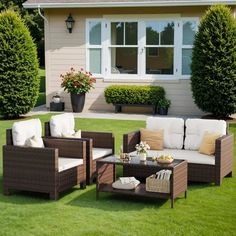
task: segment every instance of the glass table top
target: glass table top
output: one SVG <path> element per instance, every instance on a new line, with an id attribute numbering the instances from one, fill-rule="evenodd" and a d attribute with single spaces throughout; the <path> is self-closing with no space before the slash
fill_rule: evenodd
<path id="1" fill-rule="evenodd" d="M 140 161 L 139 157 L 134 155 L 130 155 L 131 159 L 130 161 L 125 161 L 120 159 L 118 155 L 112 155 L 99 160 L 96 162 L 103 163 L 111 164 L 124 165 L 137 165 L 159 167 L 173 168 L 185 160 L 174 160 L 172 163 L 168 164 L 163 164 L 159 163 L 155 160 L 152 160 L 152 157 L 147 157 L 147 160 L 145 161 Z"/>

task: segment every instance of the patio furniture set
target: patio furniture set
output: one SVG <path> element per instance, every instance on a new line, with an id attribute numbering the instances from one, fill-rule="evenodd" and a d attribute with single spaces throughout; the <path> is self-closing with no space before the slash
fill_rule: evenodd
<path id="1" fill-rule="evenodd" d="M 39 119 L 15 122 L 12 128 L 6 131 L 6 143 L 3 147 L 3 190 L 5 195 L 9 195 L 11 190 L 30 191 L 48 193 L 51 199 L 58 199 L 60 193 L 79 184 L 82 189 L 96 180 L 96 197 L 99 198 L 99 192 L 107 192 L 139 196 L 171 199 L 171 206 L 174 207 L 174 199 L 184 192 L 187 197 L 187 181 L 206 182 L 213 182 L 219 186 L 225 176 L 232 176 L 233 166 L 233 135 L 227 133 L 226 122 L 221 120 L 188 119 L 185 121 L 180 118 L 162 118 L 154 117 L 148 118 L 146 128 L 150 131 L 163 129 L 163 150 L 149 150 L 146 162 L 140 162 L 135 150 L 135 146 L 142 141 L 141 130 L 123 135 L 123 151 L 130 154 L 132 160 L 124 161 L 114 155 L 114 146 L 115 142 L 113 133 L 82 131 L 76 131 L 73 114 L 66 114 L 52 116 L 50 122 L 44 123 L 45 134 L 42 138 L 42 127 Z M 172 171 L 169 192 L 164 193 L 147 191 L 145 183 L 146 178 L 163 169 Z M 123 169 L 123 177 L 133 176 L 142 182 L 133 190 L 115 189 L 112 185 L 116 180 L 116 165 L 121 165 Z M 220 135 L 215 141 L 215 154 L 210 156 L 197 152 L 205 131 L 216 132 Z M 170 164 L 161 164 L 149 158 L 164 154 L 171 154 L 175 160 Z"/>

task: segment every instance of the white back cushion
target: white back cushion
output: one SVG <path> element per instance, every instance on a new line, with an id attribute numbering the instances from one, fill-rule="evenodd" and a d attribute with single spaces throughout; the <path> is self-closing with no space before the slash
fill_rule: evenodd
<path id="1" fill-rule="evenodd" d="M 72 113 L 64 113 L 64 114 L 52 116 L 50 120 L 50 126 L 51 136 L 56 137 L 61 137 L 63 133 L 64 134 L 71 135 L 75 133 L 75 126 L 74 117 Z"/>
<path id="2" fill-rule="evenodd" d="M 184 143 L 184 148 L 190 150 L 198 150 L 200 146 L 204 133 L 207 131 L 211 133 L 214 132 L 214 133 L 218 133 L 222 136 L 226 134 L 226 122 L 223 120 L 218 120 L 198 119 L 187 119 L 186 122 L 186 128 L 185 135 L 186 135 Z"/>
<path id="3" fill-rule="evenodd" d="M 166 118 L 152 117 L 148 117 L 146 123 L 146 128 L 150 130 L 158 130 L 163 129 L 164 131 L 164 148 L 171 148 L 182 149 L 183 145 L 184 131 L 184 120 L 181 118 Z"/>
<path id="4" fill-rule="evenodd" d="M 33 137 L 34 136 L 37 138 L 41 138 L 42 134 L 42 130 L 41 121 L 38 119 L 31 119 L 31 120 L 16 122 L 13 125 L 12 130 L 13 140 L 13 144 L 17 146 L 21 146 L 25 145 L 26 140 Z"/>

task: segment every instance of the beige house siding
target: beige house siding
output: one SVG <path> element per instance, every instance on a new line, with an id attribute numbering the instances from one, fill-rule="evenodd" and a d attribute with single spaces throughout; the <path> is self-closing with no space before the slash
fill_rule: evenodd
<path id="1" fill-rule="evenodd" d="M 85 68 L 86 64 L 85 26 L 86 18 L 100 18 L 104 15 L 119 14 L 173 14 L 177 13 L 183 16 L 201 16 L 206 9 L 205 7 L 180 7 L 170 8 L 121 8 L 111 9 L 107 8 L 103 9 L 49 9 L 45 10 L 45 15 L 47 19 L 45 23 L 45 37 L 46 59 L 46 104 L 48 108 L 53 95 L 54 96 L 57 92 L 61 95 L 65 102 L 65 107 L 67 111 L 71 110 L 70 99 L 69 95 L 63 92 L 60 86 L 60 74 L 66 72 L 72 66 L 78 69 L 81 68 Z M 172 101 L 172 105 L 169 111 L 170 115 L 198 115 L 202 113 L 194 104 L 191 92 L 190 80 L 172 80 L 170 81 L 156 81 L 152 84 L 163 86 L 165 88 L 167 96 Z M 105 82 L 102 78 L 97 80 L 95 87 L 91 92 L 86 95 L 86 99 L 85 110 L 109 110 L 111 111 L 115 109 L 110 105 L 106 104 L 103 94 L 105 88 L 110 85 L 115 83 L 114 81 L 110 82 Z M 73 33 L 69 34 L 65 24 L 65 20 L 70 12 L 75 20 L 75 25 L 73 29 Z M 128 82 L 125 84 L 144 84 L 137 82 L 138 83 Z"/>
<path id="2" fill-rule="evenodd" d="M 172 100 L 172 105 L 169 111 L 171 115 L 188 115 L 199 114 L 201 113 L 196 107 L 193 103 L 192 98 L 189 80 L 178 80 L 180 81 L 175 81 L 167 83 L 168 82 L 163 82 L 151 83 L 154 85 L 159 85 L 164 87 L 165 88 L 167 97 Z M 103 93 L 105 88 L 110 85 L 113 84 L 118 84 L 116 83 L 107 83 L 100 80 L 98 80 L 97 83 L 96 88 L 87 95 L 86 102 L 86 109 L 94 109 L 105 110 L 103 109 L 114 111 L 114 109 L 112 105 L 107 105 L 104 98 Z M 129 110 L 133 110 L 137 111 L 137 108 L 129 108 Z M 135 84 L 142 85 L 146 85 L 143 83 L 137 83 Z M 123 83 L 118 83 L 121 84 L 125 84 Z"/>

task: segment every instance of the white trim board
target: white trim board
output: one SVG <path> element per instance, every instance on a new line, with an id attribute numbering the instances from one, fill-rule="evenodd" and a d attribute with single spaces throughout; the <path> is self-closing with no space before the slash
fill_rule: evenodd
<path id="1" fill-rule="evenodd" d="M 202 6 L 218 4 L 235 5 L 236 5 L 236 1 L 234 0 L 186 0 L 164 1 L 166 0 L 158 1 L 142 1 L 138 2 L 134 1 L 120 2 L 119 1 L 115 2 L 104 2 L 101 0 L 101 2 L 97 3 L 67 3 L 39 3 L 41 2 L 29 3 L 25 2 L 23 5 L 24 8 L 94 8 L 115 7 L 153 7 L 158 6 L 156 7 L 175 6 Z"/>
<path id="2" fill-rule="evenodd" d="M 130 21 L 134 20 L 145 19 L 150 20 L 155 19 L 157 18 L 161 20 L 161 19 L 172 18 L 170 19 L 176 18 L 180 18 L 181 16 L 181 14 L 115 14 L 117 15 L 112 14 L 110 15 L 103 15 L 103 18 L 106 19 L 114 21 L 116 20 L 120 20 L 124 18 L 125 18 L 126 21 Z"/>

